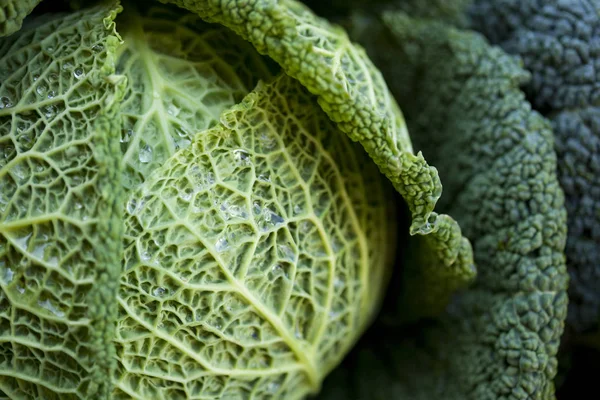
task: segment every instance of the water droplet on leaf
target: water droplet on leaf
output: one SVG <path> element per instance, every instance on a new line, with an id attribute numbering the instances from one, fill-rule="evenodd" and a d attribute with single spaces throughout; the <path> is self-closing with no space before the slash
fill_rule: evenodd
<path id="1" fill-rule="evenodd" d="M 38 305 L 45 309 L 49 311 L 58 317 L 61 318 L 65 316 L 65 313 L 61 311 L 52 304 L 49 299 L 47 299 L 43 301 L 38 301 Z"/>
<path id="2" fill-rule="evenodd" d="M 167 113 L 170 115 L 175 117 L 179 115 L 180 111 L 180 109 L 176 106 L 173 104 L 169 104 L 167 107 Z"/>
<path id="3" fill-rule="evenodd" d="M 142 252 L 140 256 L 142 261 L 149 261 L 151 258 L 151 256 L 149 252 L 145 251 L 143 252 Z"/>
<path id="4" fill-rule="evenodd" d="M 246 165 L 251 163 L 251 161 L 250 156 L 248 152 L 242 149 L 237 149 L 233 151 L 235 160 L 236 160 L 238 164 Z"/>
<path id="5" fill-rule="evenodd" d="M 215 248 L 218 252 L 222 252 L 226 251 L 229 247 L 229 243 L 228 243 L 227 239 L 223 238 L 219 238 L 216 242 L 215 244 Z"/>
<path id="6" fill-rule="evenodd" d="M 77 79 L 79 80 L 80 79 L 84 76 L 84 70 L 82 68 L 78 67 L 73 72 L 73 76 Z"/>
<path id="7" fill-rule="evenodd" d="M 11 99 L 5 96 L 1 96 L 3 97 L 0 97 L 0 109 L 9 108 L 13 107 L 13 104 Z"/>
<path id="8" fill-rule="evenodd" d="M 139 161 L 142 163 L 147 163 L 151 162 L 153 157 L 152 152 L 153 152 L 152 148 L 148 145 L 144 145 L 140 150 L 139 157 Z"/>
<path id="9" fill-rule="evenodd" d="M 4 282 L 7 284 L 11 282 L 12 282 L 14 274 L 13 270 L 10 268 L 6 268 L 4 276 Z"/>
<path id="10" fill-rule="evenodd" d="M 48 105 L 43 108 L 45 117 L 49 119 L 53 118 L 56 114 L 57 111 L 56 106 L 52 105 Z"/>

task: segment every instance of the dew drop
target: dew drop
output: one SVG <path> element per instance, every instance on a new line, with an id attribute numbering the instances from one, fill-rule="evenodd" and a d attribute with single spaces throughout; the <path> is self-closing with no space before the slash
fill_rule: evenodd
<path id="1" fill-rule="evenodd" d="M 145 251 L 140 254 L 140 259 L 141 257 L 142 261 L 147 261 L 151 259 L 152 257 L 149 252 Z"/>
<path id="2" fill-rule="evenodd" d="M 211 172 L 207 172 L 205 177 L 205 181 L 207 185 L 211 185 L 215 183 L 216 181 L 214 174 Z"/>
<path id="3" fill-rule="evenodd" d="M 245 164 L 243 165 L 249 164 L 251 163 L 250 156 L 247 151 L 246 151 L 242 149 L 237 149 L 233 151 L 235 160 L 240 164 Z"/>
<path id="4" fill-rule="evenodd" d="M 245 210 L 241 207 L 236 205 L 230 205 L 226 202 L 225 202 L 220 206 L 220 210 L 223 212 L 225 220 L 229 220 L 231 218 L 240 218 L 245 219 L 247 218 L 247 214 Z"/>
<path id="5" fill-rule="evenodd" d="M 45 95 L 48 89 L 48 88 L 45 84 L 41 83 L 36 87 L 36 91 L 38 95 L 43 96 Z"/>
<path id="6" fill-rule="evenodd" d="M 34 82 L 38 80 L 40 76 L 39 74 L 34 74 L 33 76 L 33 80 Z"/>
<path id="7" fill-rule="evenodd" d="M 23 133 L 27 128 L 27 127 L 24 123 L 20 123 L 18 124 L 16 129 L 17 133 Z"/>
<path id="8" fill-rule="evenodd" d="M 133 130 L 129 129 L 127 130 L 122 131 L 122 134 L 120 140 L 121 143 L 128 143 L 133 135 L 134 134 Z"/>
<path id="9" fill-rule="evenodd" d="M 43 108 L 45 117 L 49 119 L 54 117 L 56 115 L 57 109 L 56 111 L 56 106 L 52 105 L 48 105 Z"/>
<path id="10" fill-rule="evenodd" d="M 276 264 L 271 269 L 273 274 L 277 277 L 284 275 L 284 271 L 280 264 Z"/>
<path id="11" fill-rule="evenodd" d="M 22 286 L 17 286 L 17 291 L 21 294 L 23 294 L 25 292 L 25 288 L 21 287 Z"/>
<path id="12" fill-rule="evenodd" d="M 49 92 L 48 93 L 47 98 L 50 99 L 54 98 L 56 94 L 55 91 L 51 91 Z"/>
<path id="13" fill-rule="evenodd" d="M 31 135 L 25 133 L 21 135 L 20 135 L 18 139 L 19 142 L 23 148 L 24 149 L 28 150 L 29 149 L 32 147 L 33 143 L 31 136 Z"/>
<path id="14" fill-rule="evenodd" d="M 176 150 L 179 150 L 181 148 L 187 148 L 191 143 L 191 141 L 187 139 L 182 139 L 175 142 L 175 146 Z"/>
<path id="15" fill-rule="evenodd" d="M 48 247 L 49 243 L 42 243 L 41 245 L 35 246 L 35 247 L 32 252 L 32 255 L 36 258 L 42 260 L 46 259 L 45 258 L 45 249 Z"/>
<path id="16" fill-rule="evenodd" d="M 26 235 L 21 237 L 17 237 L 13 239 L 13 241 L 17 247 L 18 247 L 24 250 L 27 250 L 29 241 L 32 235 L 32 233 L 30 233 Z"/>
<path id="17" fill-rule="evenodd" d="M 50 301 L 51 300 L 47 299 L 43 301 L 38 301 L 38 305 L 54 314 L 54 315 L 61 318 L 65 316 L 65 313 L 56 308 Z"/>
<path id="18" fill-rule="evenodd" d="M 80 79 L 84 76 L 84 70 L 82 68 L 78 67 L 73 72 L 73 76 L 77 79 L 79 80 Z"/>
<path id="19" fill-rule="evenodd" d="M 163 287 L 158 287 L 153 290 L 153 295 L 157 297 L 161 297 L 165 296 L 168 292 L 168 289 L 167 289 Z"/>
<path id="20" fill-rule="evenodd" d="M 279 389 L 280 388 L 280 384 L 275 382 L 270 382 L 267 387 L 268 392 L 272 393 L 276 393 Z"/>
<path id="21" fill-rule="evenodd" d="M 101 52 L 104 48 L 105 47 L 101 44 L 94 44 L 96 45 L 92 46 L 92 51 L 97 52 L 95 53 Z"/>
<path id="22" fill-rule="evenodd" d="M 262 133 L 259 139 L 263 147 L 267 150 L 273 149 L 276 145 L 276 140 L 272 137 L 266 133 Z"/>
<path id="23" fill-rule="evenodd" d="M 277 226 L 282 224 L 285 220 L 279 215 L 271 210 L 268 210 L 265 220 L 270 221 L 273 225 Z"/>
<path id="24" fill-rule="evenodd" d="M 224 238 L 220 238 L 216 241 L 215 245 L 215 249 L 219 252 L 223 252 L 225 251 L 229 248 L 229 244 L 228 241 Z"/>
<path id="25" fill-rule="evenodd" d="M 192 193 L 188 191 L 184 191 L 180 196 L 181 199 L 187 202 L 189 202 L 190 201 L 192 197 Z"/>
<path id="26" fill-rule="evenodd" d="M 57 82 L 59 78 L 58 74 L 54 73 L 50 73 L 52 74 L 49 74 L 48 79 L 50 82 Z"/>
<path id="27" fill-rule="evenodd" d="M 258 176 L 257 179 L 264 182 L 271 182 L 271 180 L 270 176 L 266 175 L 262 175 L 262 174 Z"/>
<path id="28" fill-rule="evenodd" d="M 180 111 L 180 108 L 179 108 L 173 104 L 169 104 L 167 107 L 167 113 L 170 115 L 175 117 L 179 115 Z"/>
<path id="29" fill-rule="evenodd" d="M 148 145 L 147 144 L 140 149 L 139 157 L 139 161 L 142 163 L 147 163 L 151 162 L 153 157 L 152 152 L 152 148 Z"/>
<path id="30" fill-rule="evenodd" d="M 175 131 L 179 137 L 189 137 L 189 132 L 181 126 L 177 126 L 175 129 Z"/>
<path id="31" fill-rule="evenodd" d="M 18 164 L 13 167 L 11 171 L 13 175 L 21 181 L 27 179 L 29 174 L 29 172 L 26 167 L 22 164 Z"/>
<path id="32" fill-rule="evenodd" d="M 3 155 L 5 159 L 9 159 L 12 155 L 14 151 L 14 147 L 10 146 L 5 146 L 3 150 Z"/>
<path id="33" fill-rule="evenodd" d="M 6 268 L 4 276 L 4 282 L 7 284 L 11 282 L 12 282 L 14 274 L 13 270 L 10 268 Z"/>
<path id="34" fill-rule="evenodd" d="M 296 257 L 294 252 L 289 246 L 285 245 L 278 245 L 279 255 L 283 260 L 294 262 Z"/>
<path id="35" fill-rule="evenodd" d="M 83 178 L 79 175 L 75 175 L 71 177 L 72 182 L 74 186 L 77 186 L 83 183 Z"/>
<path id="36" fill-rule="evenodd" d="M 13 104 L 11 99 L 5 96 L 1 96 L 3 97 L 0 97 L 0 109 L 9 108 L 13 107 Z"/>

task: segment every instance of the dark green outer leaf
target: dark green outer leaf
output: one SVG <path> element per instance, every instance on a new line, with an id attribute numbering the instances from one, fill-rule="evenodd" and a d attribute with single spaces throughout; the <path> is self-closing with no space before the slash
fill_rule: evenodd
<path id="1" fill-rule="evenodd" d="M 23 21 L 28 14 L 32 12 L 36 5 L 42 1 L 40 0 L 0 0 L 0 37 L 7 36 L 17 31 L 21 28 Z"/>
<path id="2" fill-rule="evenodd" d="M 555 138 L 555 147 L 558 157 L 559 182 L 565 192 L 568 217 L 568 236 L 566 253 L 571 282 L 569 290 L 570 303 L 568 317 L 569 326 L 575 334 L 598 329 L 600 321 L 600 2 L 593 0 L 548 1 L 536 0 L 476 0 L 470 10 L 471 25 L 487 36 L 492 43 L 499 45 L 509 53 L 517 55 L 522 58 L 525 68 L 531 72 L 532 78 L 525 87 L 532 104 L 552 121 Z"/>
<path id="3" fill-rule="evenodd" d="M 567 310 L 567 276 L 563 252 L 566 238 L 566 217 L 563 194 L 558 184 L 552 134 L 548 123 L 530 108 L 518 86 L 528 75 L 500 49 L 490 47 L 480 35 L 456 30 L 440 23 L 411 19 L 402 13 L 390 13 L 384 19 L 387 30 L 378 31 L 374 22 L 361 38 L 390 83 L 405 113 L 416 143 L 440 167 L 447 189 L 441 201 L 447 211 L 456 216 L 467 237 L 471 238 L 479 274 L 475 286 L 457 299 L 447 316 L 418 332 L 412 340 L 402 338 L 407 332 L 392 329 L 361 351 L 355 368 L 347 398 L 369 392 L 368 385 L 375 384 L 371 395 L 357 398 L 388 398 L 376 388 L 385 387 L 387 394 L 400 399 L 552 399 L 554 395 L 553 379 L 557 368 L 556 356 Z M 386 384 L 372 378 L 361 381 L 359 377 L 378 366 L 392 374 Z M 359 361 L 371 352 L 377 355 L 373 361 Z"/>

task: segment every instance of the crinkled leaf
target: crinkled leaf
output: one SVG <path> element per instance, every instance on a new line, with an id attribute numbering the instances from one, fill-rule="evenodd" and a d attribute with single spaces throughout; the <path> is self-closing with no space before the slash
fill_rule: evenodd
<path id="1" fill-rule="evenodd" d="M 509 53 L 519 55 L 523 60 L 525 68 L 530 71 L 533 77 L 526 88 L 533 105 L 543 111 L 597 105 L 600 101 L 600 73 L 598 69 L 600 62 L 600 4 L 595 0 L 475 0 L 470 10 L 471 23 L 473 28 L 483 33 L 494 44 L 498 44 Z"/>
<path id="2" fill-rule="evenodd" d="M 8 36 L 16 32 L 21 28 L 23 21 L 27 15 L 29 15 L 33 10 L 42 0 L 0 0 L 0 37 Z"/>
<path id="3" fill-rule="evenodd" d="M 571 279 L 569 290 L 570 305 L 567 322 L 578 332 L 597 328 L 600 321 L 600 107 L 593 106 L 575 110 L 566 110 L 551 116 L 555 137 L 555 146 L 559 160 L 558 169 L 560 183 L 566 194 L 566 202 L 568 218 L 568 236 L 566 250 L 569 271 Z"/>
<path id="4" fill-rule="evenodd" d="M 117 111 L 124 89 L 124 80 L 114 76 L 115 51 L 119 42 L 113 21 L 119 9 L 115 6 L 101 6 L 48 21 L 34 29 L 24 29 L 9 38 L 0 41 L 0 373 L 0 394 L 13 398 L 75 399 L 106 398 L 110 390 L 109 379 L 115 367 L 113 338 L 117 311 L 116 296 L 121 263 L 122 209 L 118 136 L 120 127 Z"/>
<path id="5" fill-rule="evenodd" d="M 499 1 L 477 0 L 470 10 L 472 26 L 508 52 L 520 56 L 533 77 L 525 88 L 533 104 L 549 117 L 553 124 L 558 161 L 559 181 L 565 193 L 568 216 L 568 236 L 566 253 L 571 282 L 569 290 L 570 301 L 568 317 L 569 326 L 578 333 L 598 328 L 600 321 L 600 76 L 598 72 L 600 63 L 600 4 L 596 1 L 585 0 L 565 1 L 504 0 Z"/>
<path id="6" fill-rule="evenodd" d="M 447 216 L 438 216 L 433 210 L 442 190 L 436 169 L 428 165 L 420 153 L 414 155 L 402 115 L 378 69 L 374 66 L 361 47 L 351 42 L 343 29 L 315 16 L 307 7 L 295 1 L 282 1 L 258 0 L 247 2 L 233 2 L 218 0 L 161 0 L 179 5 L 196 13 L 208 21 L 221 23 L 251 42 L 260 53 L 267 54 L 280 64 L 286 73 L 297 79 L 312 93 L 317 95 L 319 104 L 333 122 L 354 141 L 360 142 L 367 152 L 405 200 L 412 215 L 411 235 L 433 235 L 433 238 L 412 240 L 425 255 L 413 254 L 409 261 L 422 260 L 431 261 L 425 268 L 414 262 L 408 262 L 408 286 L 426 288 L 437 282 L 435 290 L 461 288 L 470 283 L 474 274 L 471 248 L 462 237 L 456 221 Z M 442 309 L 451 293 L 447 291 L 426 309 L 415 308 L 411 310 L 413 317 L 429 314 L 433 310 Z M 416 299 L 413 304 L 434 299 L 425 292 L 420 292 L 429 299 Z M 454 280 L 454 284 L 439 283 L 450 275 Z M 436 259 L 428 254 L 443 255 L 446 259 Z"/>
<path id="7" fill-rule="evenodd" d="M 414 156 L 403 117 L 378 70 L 374 67 L 362 48 L 352 43 L 343 29 L 315 16 L 311 11 L 299 2 L 291 0 L 278 1 L 266 0 L 243 1 L 205 0 L 160 0 L 178 5 L 198 14 L 207 21 L 221 23 L 251 42 L 261 54 L 267 54 L 280 64 L 287 74 L 297 79 L 312 93 L 317 95 L 319 103 L 330 118 L 354 141 L 359 141 L 379 167 L 405 199 L 414 217 L 414 231 L 424 226 L 441 193 L 441 186 L 436 169 L 428 166 L 421 154 Z"/>
<path id="8" fill-rule="evenodd" d="M 207 24 L 191 13 L 174 10 L 162 6 L 136 12 L 132 4 L 117 21 L 119 32 L 125 41 L 118 54 L 118 72 L 128 77 L 127 92 L 122 106 L 123 128 L 121 143 L 125 168 L 124 186 L 128 189 L 136 188 L 154 170 L 162 165 L 177 149 L 187 147 L 195 134 L 216 125 L 221 112 L 241 101 L 255 86 L 259 79 L 267 79 L 272 75 L 268 67 L 253 47 L 226 28 Z"/>
<path id="9" fill-rule="evenodd" d="M 143 398 L 181 397 L 196 398 L 300 398 L 319 389 L 322 379 L 338 363 L 372 319 L 383 295 L 394 250 L 395 214 L 387 184 L 367 155 L 334 126 L 312 96 L 298 82 L 284 75 L 272 83 L 259 85 L 242 103 L 222 115 L 222 124 L 193 137 L 191 146 L 178 152 L 157 170 L 130 197 L 127 207 L 125 265 L 119 296 L 121 315 L 117 331 L 118 370 L 114 398 L 126 398 L 131 395 Z"/>
<path id="10" fill-rule="evenodd" d="M 567 276 L 563 251 L 566 238 L 566 216 L 562 191 L 558 184 L 550 125 L 530 108 L 518 86 L 527 76 L 517 63 L 497 48 L 490 47 L 480 35 L 453 29 L 440 23 L 412 19 L 401 13 L 385 14 L 385 41 L 365 39 L 370 53 L 377 59 L 402 106 L 416 143 L 437 164 L 449 188 L 442 199 L 446 209 L 456 216 L 467 237 L 471 238 L 479 275 L 474 287 L 457 298 L 446 316 L 431 325 L 422 326 L 411 339 L 408 331 L 391 329 L 360 352 L 374 352 L 388 374 L 387 387 L 400 398 L 421 399 L 551 399 L 554 395 L 553 379 L 557 368 L 556 356 L 567 310 Z M 360 372 L 376 368 L 372 362 L 359 362 L 351 379 L 349 398 L 360 392 L 356 387 L 362 385 L 385 386 L 374 379 L 359 380 Z M 388 43 L 379 49 L 376 43 Z"/>

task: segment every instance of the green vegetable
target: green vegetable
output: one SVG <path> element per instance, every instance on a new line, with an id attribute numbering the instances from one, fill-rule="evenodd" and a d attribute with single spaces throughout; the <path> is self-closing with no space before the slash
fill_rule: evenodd
<path id="1" fill-rule="evenodd" d="M 320 19 L 299 3 L 262 1 L 245 3 L 199 1 L 182 4 L 195 13 L 173 7 L 110 3 L 62 14 L 32 16 L 23 29 L 0 41 L 0 394 L 7 397 L 56 399 L 99 398 L 301 398 L 318 391 L 325 376 L 338 364 L 377 315 L 393 269 L 397 268 L 405 294 L 398 299 L 399 319 L 411 320 L 443 312 L 453 292 L 468 285 L 475 277 L 471 246 L 452 217 L 432 211 L 442 191 L 437 170 L 427 164 L 420 153 L 414 154 L 402 114 L 381 75 L 361 48 L 350 41 L 343 29 Z M 394 268 L 397 247 L 402 248 L 404 262 Z M 393 188 L 402 195 L 405 204 L 397 206 Z M 410 214 L 405 222 L 397 208 L 407 208 Z"/>
<path id="2" fill-rule="evenodd" d="M 19 30 L 26 16 L 31 13 L 35 6 L 41 2 L 41 0 L 0 0 L 0 37 L 7 36 Z"/>
<path id="3" fill-rule="evenodd" d="M 600 320 L 600 92 L 600 78 L 596 70 L 600 57 L 600 51 L 597 44 L 600 39 L 600 5 L 595 1 L 548 1 L 542 9 L 536 1 L 499 1 L 477 0 L 470 9 L 472 25 L 510 53 L 519 55 L 523 60 L 525 68 L 531 71 L 533 78 L 525 88 L 534 106 L 546 115 L 552 122 L 555 136 L 560 182 L 566 194 L 569 233 L 566 251 L 571 282 L 569 294 L 571 300 L 568 320 L 572 329 L 579 333 L 598 328 Z"/>
<path id="4" fill-rule="evenodd" d="M 533 105 L 551 121 L 554 133 L 558 164 L 559 181 L 565 193 L 568 218 L 568 236 L 566 248 L 567 264 L 570 277 L 567 333 L 562 340 L 560 382 L 566 381 L 560 396 L 571 397 L 569 386 L 576 389 L 575 393 L 588 385 L 591 389 L 595 384 L 593 379 L 586 379 L 582 372 L 588 369 L 594 353 L 588 346 L 600 347 L 600 239 L 600 77 L 597 72 L 600 54 L 597 43 L 600 39 L 600 4 L 596 1 L 583 0 L 567 1 L 546 1 L 541 8 L 539 1 L 501 1 L 477 0 L 469 10 L 472 26 L 508 52 L 520 56 L 526 69 L 531 72 L 532 78 L 524 88 Z"/>
<path id="5" fill-rule="evenodd" d="M 26 31 L 3 41 L 0 48 L 0 275 L 2 279 L 0 295 L 0 391 L 3 396 L 22 398 L 87 398 L 96 393 L 105 394 L 110 391 L 110 376 L 115 367 L 113 338 L 117 313 L 116 297 L 121 266 L 121 246 L 124 192 L 121 188 L 121 166 L 119 158 L 119 105 L 125 90 L 125 79 L 114 75 L 115 50 L 119 43 L 114 22 L 118 8 L 101 7 L 49 21 L 33 30 Z"/>
<path id="6" fill-rule="evenodd" d="M 368 163 L 363 150 L 350 143 L 317 107 L 309 94 L 295 81 L 285 75 L 268 85 L 260 85 L 239 105 L 222 115 L 223 124 L 194 137 L 191 146 L 173 156 L 130 196 L 126 226 L 125 270 L 118 299 L 123 311 L 116 340 L 121 367 L 117 398 L 131 392 L 142 398 L 194 393 L 214 398 L 261 397 L 301 398 L 305 393 L 319 389 L 321 377 L 336 365 L 371 319 L 383 293 L 387 267 L 394 252 L 386 236 L 395 229 L 394 211 L 389 202 L 390 194 L 374 165 Z M 144 347 L 157 346 L 170 355 L 169 359 L 145 360 Z M 146 377 L 147 383 L 141 387 L 135 382 L 150 368 L 173 373 Z M 188 382 L 175 382 L 178 376 L 188 377 Z"/>
<path id="7" fill-rule="evenodd" d="M 321 399 L 385 399 L 550 399 L 554 397 L 554 380 L 557 370 L 557 353 L 567 311 L 567 275 L 563 253 L 566 237 L 566 216 L 562 191 L 558 185 L 551 127 L 538 113 L 532 111 L 518 87 L 530 77 L 514 60 L 499 49 L 491 47 L 480 35 L 456 29 L 437 21 L 414 19 L 400 12 L 385 13 L 381 21 L 357 16 L 354 21 L 357 37 L 382 70 L 405 114 L 417 147 L 438 165 L 445 185 L 442 207 L 457 218 L 467 237 L 471 238 L 479 276 L 473 287 L 456 298 L 446 314 L 438 319 L 411 326 L 393 327 L 384 319 L 326 384 Z"/>

